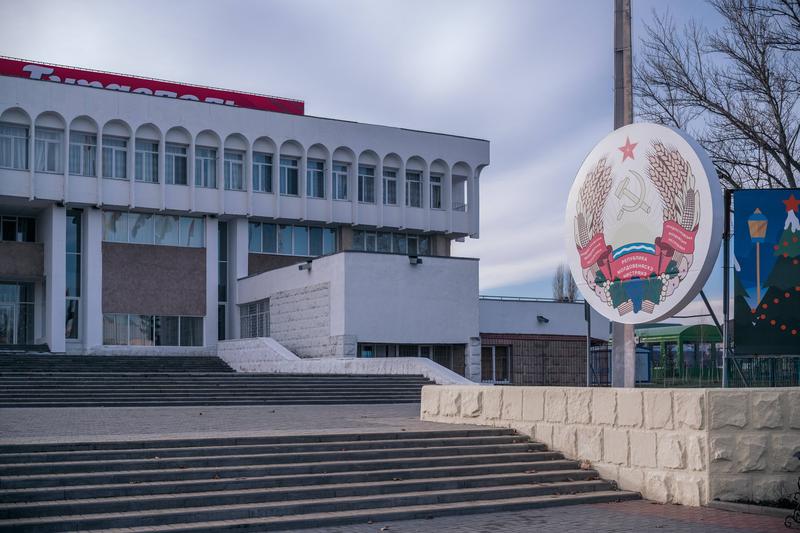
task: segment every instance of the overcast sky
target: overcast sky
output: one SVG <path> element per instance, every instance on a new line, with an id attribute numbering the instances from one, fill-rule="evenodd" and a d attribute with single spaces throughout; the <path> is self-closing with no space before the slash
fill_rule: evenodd
<path id="1" fill-rule="evenodd" d="M 142 1 L 72 1 L 2 0 L 0 7 L 0 54 L 16 57 L 303 99 L 308 114 L 484 138 L 491 142 L 491 164 L 481 175 L 481 238 L 456 245 L 454 254 L 481 257 L 480 278 L 482 294 L 551 297 L 550 280 L 555 267 L 563 258 L 564 208 L 569 187 L 585 155 L 613 126 L 613 0 L 529 1 L 408 0 Z M 699 0 L 633 0 L 634 54 L 643 23 L 651 19 L 653 9 L 669 9 L 679 21 L 691 16 L 714 26 L 717 15 Z"/>

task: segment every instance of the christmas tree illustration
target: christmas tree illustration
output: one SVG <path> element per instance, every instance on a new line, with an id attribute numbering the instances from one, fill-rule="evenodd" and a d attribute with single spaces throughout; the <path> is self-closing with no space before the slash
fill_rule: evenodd
<path id="1" fill-rule="evenodd" d="M 771 249 L 776 260 L 763 285 L 766 291 L 756 308 L 750 310 L 754 322 L 753 336 L 748 343 L 758 347 L 762 355 L 779 354 L 793 354 L 800 353 L 800 222 L 797 215 L 800 208 L 800 201 L 792 195 L 782 202 L 786 205 L 786 217 L 781 235 Z M 735 303 L 736 312 L 740 312 L 740 304 Z M 739 292 L 744 287 L 735 287 L 735 292 Z M 739 301 L 739 295 L 735 294 L 735 302 Z M 746 292 L 741 299 L 747 297 Z"/>

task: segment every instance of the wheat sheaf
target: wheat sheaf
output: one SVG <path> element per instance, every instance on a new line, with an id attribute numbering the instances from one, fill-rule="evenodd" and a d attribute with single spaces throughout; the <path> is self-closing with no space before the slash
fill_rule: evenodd
<path id="1" fill-rule="evenodd" d="M 661 141 L 656 140 L 651 143 L 651 150 L 647 151 L 648 164 L 648 176 L 659 192 L 662 201 L 663 221 L 674 220 L 687 230 L 692 230 L 699 220 L 698 191 L 694 188 L 695 182 L 690 165 L 677 149 L 665 146 Z"/>
<path id="2" fill-rule="evenodd" d="M 599 233 L 603 232 L 603 215 L 606 199 L 610 191 L 612 182 L 611 167 L 606 156 L 598 160 L 597 164 L 588 172 L 579 192 L 579 199 L 577 209 L 578 215 L 576 219 L 576 242 L 582 247 L 586 246 L 591 238 Z"/>

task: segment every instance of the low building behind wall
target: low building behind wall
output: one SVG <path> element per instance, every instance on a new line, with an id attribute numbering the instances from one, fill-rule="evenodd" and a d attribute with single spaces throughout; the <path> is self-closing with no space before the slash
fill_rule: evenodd
<path id="1" fill-rule="evenodd" d="M 545 299 L 493 297 L 482 296 L 479 301 L 481 350 L 481 382 L 517 385 L 547 385 L 570 386 L 585 385 L 587 380 L 586 368 L 587 360 L 586 344 L 587 326 L 584 303 L 580 302 L 567 302 Z M 592 347 L 600 347 L 607 345 L 610 322 L 592 309 L 591 314 Z"/>

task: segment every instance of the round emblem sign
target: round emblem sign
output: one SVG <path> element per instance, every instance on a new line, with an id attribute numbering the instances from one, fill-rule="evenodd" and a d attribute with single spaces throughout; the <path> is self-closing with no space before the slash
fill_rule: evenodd
<path id="1" fill-rule="evenodd" d="M 674 314 L 691 301 L 702 288 L 713 267 L 719 251 L 722 229 L 721 191 L 713 165 L 703 149 L 683 131 L 655 124 L 641 123 L 618 128 L 597 144 L 582 164 L 571 189 L 566 211 L 567 255 L 572 274 L 582 293 L 592 307 L 612 321 L 635 324 L 658 321 Z"/>

